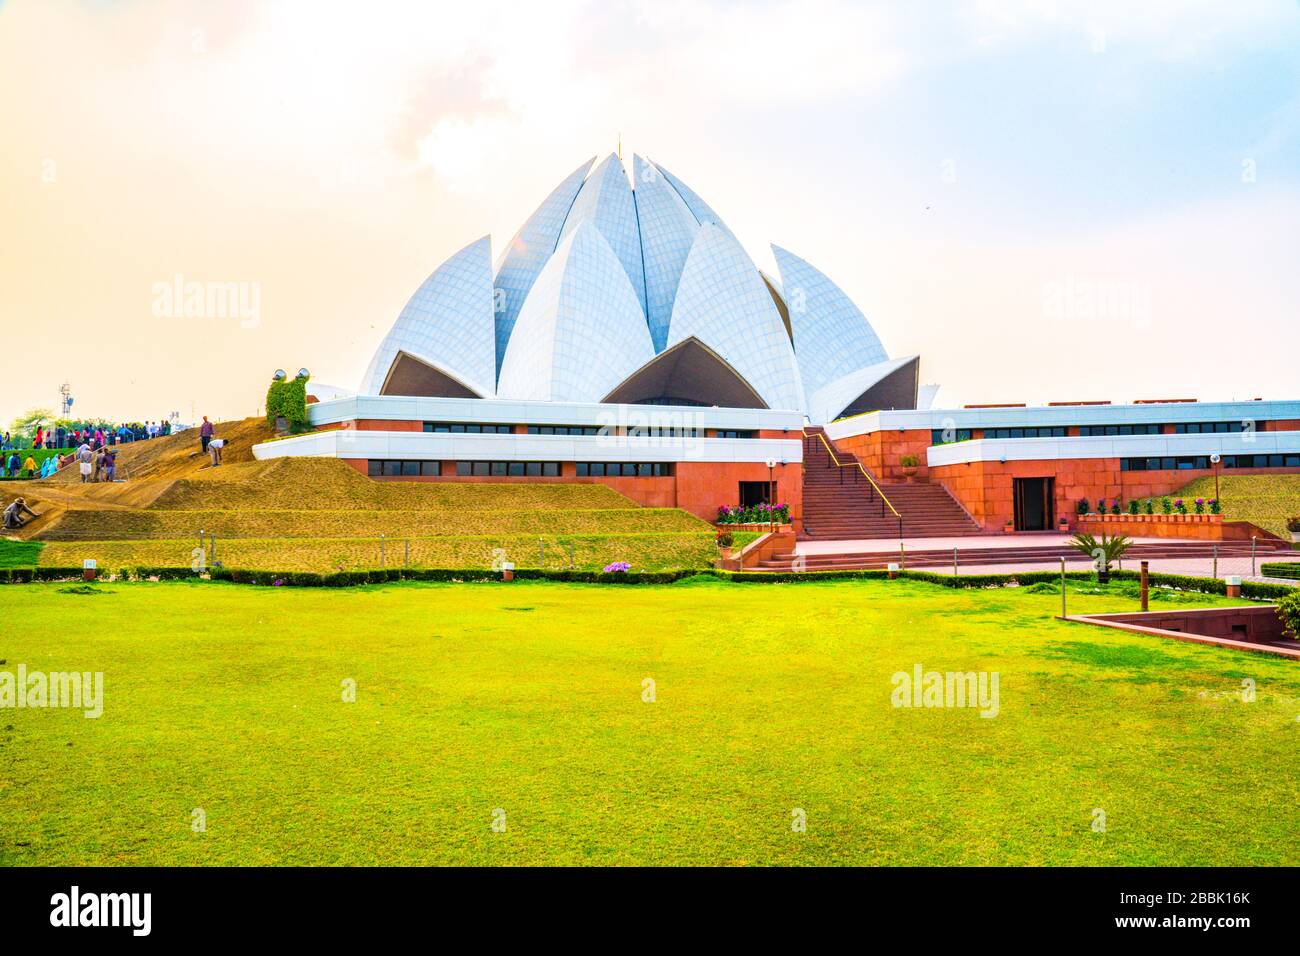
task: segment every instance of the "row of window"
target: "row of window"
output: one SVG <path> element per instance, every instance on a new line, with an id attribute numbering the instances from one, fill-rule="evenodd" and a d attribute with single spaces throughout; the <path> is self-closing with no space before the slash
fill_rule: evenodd
<path id="1" fill-rule="evenodd" d="M 1232 422 L 1193 423 L 1180 423 L 1175 425 L 1175 433 L 1182 434 L 1229 433 L 1239 433 L 1247 430 L 1246 422 L 1234 421 Z"/>
<path id="2" fill-rule="evenodd" d="M 462 476 L 558 477 L 560 473 L 560 462 L 486 461 L 457 461 L 456 466 L 456 475 Z"/>
<path id="3" fill-rule="evenodd" d="M 441 463 L 437 461 L 387 460 L 380 460 L 370 459 L 368 463 L 368 476 L 373 477 L 435 477 L 441 475 Z"/>
<path id="4" fill-rule="evenodd" d="M 1080 426 L 1080 436 L 1085 437 L 1139 435 L 1157 435 L 1162 433 L 1162 425 L 1154 423 L 1144 423 L 1140 424 L 1106 425 Z"/>
<path id="5" fill-rule="evenodd" d="M 932 445 L 940 445 L 958 442 L 964 442 L 972 439 L 972 431 L 969 429 L 955 429 L 951 430 L 945 429 L 941 430 L 937 429 L 932 431 Z"/>
<path id="6" fill-rule="evenodd" d="M 423 431 L 427 433 L 488 434 L 507 434 L 512 433 L 512 426 L 501 424 L 476 424 L 423 422 Z"/>
<path id="7" fill-rule="evenodd" d="M 575 426 L 529 425 L 526 432 L 531 435 L 596 435 L 601 434 L 603 430 L 601 426 Z"/>
<path id="8" fill-rule="evenodd" d="M 513 426 L 501 424 L 453 423 L 423 422 L 424 433 L 483 434 L 513 434 Z M 528 435 L 589 436 L 609 434 L 609 430 L 606 426 L 584 425 L 529 425 L 526 430 Z M 627 435 L 634 437 L 658 437 L 691 438 L 703 437 L 703 430 L 697 427 L 677 426 L 630 426 Z M 755 430 L 718 430 L 715 437 L 734 439 L 755 437 Z"/>
<path id="9" fill-rule="evenodd" d="M 1066 437 L 1067 431 L 1065 427 L 1026 427 L 1022 428 L 1008 428 L 986 429 L 984 433 L 985 438 L 996 439 L 1037 438 Z"/>
<path id="10" fill-rule="evenodd" d="M 1121 458 L 1121 471 L 1183 470 L 1207 469 L 1212 467 L 1209 456 L 1191 456 L 1136 458 Z M 1226 469 L 1300 467 L 1300 454 L 1268 454 L 1264 455 L 1222 455 L 1221 466 Z"/>
<path id="11" fill-rule="evenodd" d="M 1098 425 L 1079 426 L 1079 436 L 1086 437 L 1145 435 L 1162 435 L 1164 426 L 1157 423 L 1140 423 L 1138 424 Z M 1050 427 L 998 428 L 984 429 L 984 437 L 990 439 L 1005 439 L 1051 437 L 1066 437 L 1068 432 L 1066 426 Z M 1236 433 L 1246 431 L 1248 427 L 1244 422 L 1211 422 L 1207 423 L 1178 423 L 1173 426 L 1175 434 Z M 939 445 L 970 440 L 973 435 L 970 429 L 954 430 L 932 430 L 932 445 Z"/>
<path id="12" fill-rule="evenodd" d="M 668 463 L 591 463 L 579 462 L 576 466 L 577 477 L 656 477 L 672 475 L 672 465 Z"/>

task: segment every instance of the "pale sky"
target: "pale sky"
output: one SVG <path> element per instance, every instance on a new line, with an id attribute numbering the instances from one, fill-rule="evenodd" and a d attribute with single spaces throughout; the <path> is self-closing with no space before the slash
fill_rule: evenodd
<path id="1" fill-rule="evenodd" d="M 392 3 L 0 0 L 0 318 L 5 333 L 0 425 L 31 406 L 55 407 L 61 382 L 71 382 L 78 414 L 111 418 L 236 417 L 257 412 L 273 369 L 309 367 L 318 381 L 355 389 L 371 353 L 410 295 L 445 257 L 487 233 L 495 256 L 550 189 L 584 160 L 623 147 L 659 161 L 709 202 L 769 272 L 772 241 L 807 259 L 841 285 L 867 314 L 891 355 L 922 354 L 922 381 L 942 384 L 938 404 L 1096 399 L 1300 397 L 1300 3 L 1278 2 L 984 2 L 863 4 L 837 0 Z M 256 321 L 166 313 L 156 296 L 175 280 L 233 284 L 259 299 Z"/>

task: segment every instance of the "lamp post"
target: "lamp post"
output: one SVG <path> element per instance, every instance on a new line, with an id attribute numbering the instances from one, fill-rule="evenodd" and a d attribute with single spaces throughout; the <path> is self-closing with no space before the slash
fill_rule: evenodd
<path id="1" fill-rule="evenodd" d="M 769 522 L 769 533 L 773 532 L 775 494 L 774 469 L 776 465 L 775 459 L 768 459 L 766 463 L 769 470 L 768 506 Z"/>
<path id="2" fill-rule="evenodd" d="M 1216 453 L 1211 455 L 1210 460 L 1214 467 L 1215 479 L 1215 501 L 1219 503 L 1221 510 L 1222 504 L 1220 497 L 1219 474 L 1221 458 L 1219 454 Z"/>

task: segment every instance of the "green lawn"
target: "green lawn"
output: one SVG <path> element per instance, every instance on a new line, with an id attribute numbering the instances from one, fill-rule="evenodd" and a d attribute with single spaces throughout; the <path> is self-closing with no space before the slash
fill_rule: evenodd
<path id="1" fill-rule="evenodd" d="M 1300 864 L 1300 830 L 1294 822 L 1300 776 L 1300 667 L 1295 662 L 1054 621 L 1060 599 L 1049 587 L 957 591 L 913 581 L 855 581 L 765 585 L 693 580 L 670 586 L 599 586 L 528 582 L 463 585 L 404 584 L 340 590 L 262 588 L 201 582 L 83 586 L 53 584 L 0 586 L 0 619 L 22 622 L 0 631 L 0 670 L 99 670 L 105 674 L 105 710 L 97 721 L 70 710 L 0 710 L 0 864 Z M 998 671 L 1001 710 L 990 720 L 969 709 L 895 709 L 891 674 L 926 669 Z M 1132 609 L 1132 587 L 1115 585 L 1104 594 L 1071 594 L 1072 610 Z M 192 809 L 206 812 L 207 832 L 191 832 Z M 340 699 L 344 680 L 356 680 L 356 703 Z M 794 809 L 806 812 L 806 833 L 791 830 Z M 505 833 L 490 827 L 496 807 L 506 811 Z M 1094 808 L 1105 811 L 1106 832 L 1093 832 Z M 641 700 L 647 677 L 657 685 L 655 703 Z M 1255 681 L 1257 700 L 1241 699 L 1245 679 Z"/>
<path id="2" fill-rule="evenodd" d="M 29 541 L 21 541 L 0 538 L 0 568 L 29 567 L 36 565 L 43 546 L 41 542 Z"/>

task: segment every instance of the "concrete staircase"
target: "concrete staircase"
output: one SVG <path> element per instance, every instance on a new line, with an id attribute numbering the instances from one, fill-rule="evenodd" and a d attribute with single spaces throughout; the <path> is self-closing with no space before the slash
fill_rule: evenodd
<path id="1" fill-rule="evenodd" d="M 919 537 L 947 537 L 980 534 L 981 529 L 941 485 L 926 483 L 877 483 L 888 500 L 887 504 L 858 467 L 856 458 L 831 442 L 821 429 L 809 427 L 804 440 L 803 529 L 800 538 L 807 540 L 832 540 Z"/>
<path id="2" fill-rule="evenodd" d="M 907 550 L 902 561 L 898 550 L 866 553 L 833 553 L 803 555 L 797 569 L 805 571 L 886 569 L 889 563 L 902 563 L 909 570 L 933 570 L 951 573 L 954 557 L 952 548 Z M 1065 557 L 1072 570 L 1086 570 L 1092 559 L 1065 545 L 1054 544 L 1007 547 L 977 547 L 958 549 L 958 571 L 964 567 L 1039 564 L 1049 571 Z M 1141 560 L 1208 559 L 1215 555 L 1214 542 L 1167 541 L 1134 544 L 1124 557 L 1123 564 L 1126 569 L 1136 570 Z M 773 552 L 769 559 L 760 561 L 753 571 L 796 571 L 795 552 Z M 1219 542 L 1217 553 L 1220 560 L 1250 558 L 1251 550 L 1250 542 Z M 1267 542 L 1260 540 L 1256 554 L 1259 561 L 1276 560 L 1279 555 L 1293 553 L 1285 542 Z"/>

